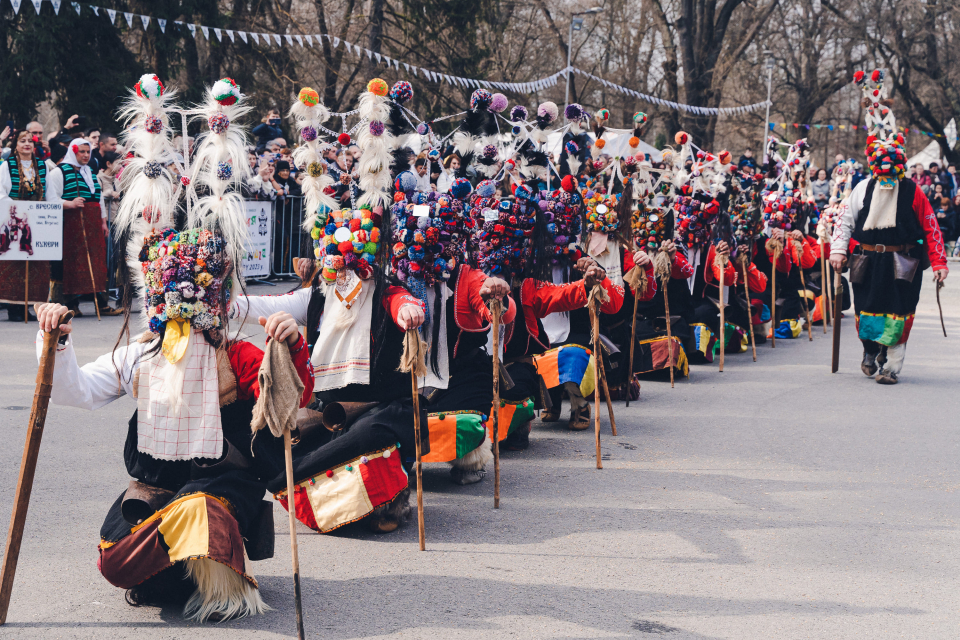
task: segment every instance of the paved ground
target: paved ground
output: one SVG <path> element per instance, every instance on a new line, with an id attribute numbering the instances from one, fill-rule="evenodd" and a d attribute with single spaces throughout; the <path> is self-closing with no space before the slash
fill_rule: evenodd
<path id="1" fill-rule="evenodd" d="M 829 338 L 822 335 L 761 347 L 757 364 L 746 355 L 730 357 L 724 374 L 711 367 L 693 367 L 691 383 L 644 383 L 641 402 L 617 407 L 619 437 L 611 438 L 604 420 L 604 471 L 595 470 L 591 436 L 537 423 L 529 452 L 503 456 L 502 509 L 492 509 L 492 481 L 464 488 L 449 485 L 444 465 L 425 470 L 427 553 L 417 552 L 415 522 L 395 535 L 374 536 L 358 529 L 322 537 L 302 528 L 299 535 L 308 637 L 313 638 L 860 638 L 944 638 L 960 636 L 960 521 L 958 448 L 960 360 L 960 286 L 955 275 L 944 294 L 950 339 L 941 336 L 930 284 L 925 287 L 901 385 L 885 388 L 861 376 L 852 319 L 845 322 L 841 372 L 829 374 Z M 278 557 L 253 566 L 273 612 L 257 618 L 204 627 L 183 623 L 177 610 L 134 609 L 96 571 L 98 530 L 109 504 L 127 483 L 121 456 L 124 432 L 134 404 L 127 398 L 96 413 L 51 406 L 8 623 L 0 638 L 259 638 L 296 636 L 284 517 L 278 517 Z M 0 324 L 0 491 L 0 522 L 7 525 L 36 371 L 32 326 Z M 84 318 L 76 322 L 79 357 L 85 362 L 111 348 L 119 322 Z"/>

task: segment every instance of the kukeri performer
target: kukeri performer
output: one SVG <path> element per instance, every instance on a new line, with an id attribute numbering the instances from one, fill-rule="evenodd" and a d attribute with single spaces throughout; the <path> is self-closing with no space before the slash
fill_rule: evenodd
<path id="1" fill-rule="evenodd" d="M 23 131 L 18 134 L 14 151 L 6 161 L 0 164 L 0 199 L 7 198 L 17 201 L 37 201 L 60 202 L 63 186 L 63 176 L 59 167 L 48 171 L 46 163 L 36 158 L 35 145 L 27 131 Z M 31 304 L 46 302 L 50 297 L 50 261 L 31 261 L 28 279 L 26 261 L 5 260 L 0 262 L 0 303 L 6 303 L 9 321 L 24 321 L 25 281 L 29 287 L 26 298 Z M 0 255 L 15 246 L 32 256 L 32 232 L 27 221 L 22 219 L 13 211 L 0 211 Z"/>
<path id="2" fill-rule="evenodd" d="M 260 390 L 257 377 L 264 354 L 250 343 L 230 341 L 227 315 L 230 297 L 241 284 L 236 270 L 247 224 L 241 202 L 226 191 L 230 176 L 216 170 L 219 163 L 244 158 L 244 131 L 234 128 L 235 141 L 196 165 L 190 177 L 220 196 L 196 209 L 198 226 L 176 229 L 180 186 L 163 164 L 175 155 L 170 138 L 169 115 L 173 92 L 165 91 L 157 76 L 143 75 L 120 113 L 128 125 L 124 138 L 133 155 L 123 178 L 125 197 L 117 216 L 118 248 L 127 254 L 130 267 L 123 280 L 126 301 L 136 292 L 143 296 L 145 333 L 82 367 L 77 364 L 71 324 L 62 325 L 51 396 L 53 403 L 95 410 L 127 394 L 137 400 L 137 409 L 129 421 L 123 459 L 133 482 L 113 503 L 102 526 L 98 568 L 111 584 L 127 589 L 127 601 L 134 606 L 185 603 L 184 616 L 200 621 L 242 617 L 267 610 L 246 558 L 265 559 L 273 553 L 272 506 L 262 500 L 269 479 L 283 478 L 283 442 L 269 433 L 250 435 L 256 401 L 262 392 L 282 393 L 282 389 Z M 313 383 L 306 347 L 288 313 L 259 318 L 269 339 L 286 341 L 297 377 L 310 389 Z M 50 331 L 67 308 L 50 302 L 38 310 L 41 332 Z M 291 400 L 303 406 L 310 397 L 307 392 Z M 225 131 L 233 112 L 225 107 Z"/>
<path id="3" fill-rule="evenodd" d="M 903 136 L 897 131 L 895 119 L 885 92 L 883 71 L 876 70 L 868 77 L 860 70 L 853 77 L 861 87 L 869 132 L 866 151 L 870 164 L 871 178 L 858 184 L 841 206 L 835 221 L 831 247 L 830 263 L 839 272 L 849 260 L 859 338 L 863 345 L 862 372 L 882 384 L 897 384 L 922 285 L 922 274 L 927 263 L 933 268 L 935 282 L 942 283 L 948 275 L 942 235 L 934 213 L 925 195 L 912 181 L 904 178 L 905 157 Z M 856 243 L 858 248 L 850 249 Z"/>

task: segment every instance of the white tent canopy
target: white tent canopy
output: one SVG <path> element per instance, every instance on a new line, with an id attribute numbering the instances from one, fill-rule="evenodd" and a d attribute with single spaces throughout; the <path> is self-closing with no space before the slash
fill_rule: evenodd
<path id="1" fill-rule="evenodd" d="M 930 164 L 934 162 L 938 163 L 938 166 L 942 166 L 940 154 L 940 145 L 935 141 L 933 141 L 917 154 L 907 160 L 907 168 L 911 167 L 917 164 L 922 164 L 925 168 L 929 168 Z"/>
<path id="2" fill-rule="evenodd" d="M 652 162 L 660 162 L 662 158 L 662 153 L 652 146 L 641 140 L 635 152 L 627 144 L 631 135 L 627 133 L 621 134 L 607 132 L 604 138 L 606 143 L 601 154 L 613 157 L 622 157 L 628 154 L 632 155 L 642 152 L 650 155 Z M 548 138 L 544 148 L 547 153 L 553 153 L 557 159 L 563 151 L 562 144 L 563 134 L 558 131 L 548 133 Z M 596 136 L 589 132 L 590 139 L 595 141 Z"/>

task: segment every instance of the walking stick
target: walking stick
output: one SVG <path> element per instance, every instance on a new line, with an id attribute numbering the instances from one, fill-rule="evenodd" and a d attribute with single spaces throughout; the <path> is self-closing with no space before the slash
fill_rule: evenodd
<path id="1" fill-rule="evenodd" d="M 492 316 L 493 346 L 493 406 L 491 418 L 493 422 L 493 426 L 494 480 L 494 508 L 499 510 L 500 496 L 500 463 L 499 440 L 499 415 L 500 403 L 499 380 L 499 334 L 501 314 L 501 299 L 493 298 L 490 303 L 490 309 Z"/>
<path id="2" fill-rule="evenodd" d="M 593 305 L 588 302 L 593 336 L 593 341 L 594 361 L 593 370 L 595 383 L 594 402 L 595 406 L 594 411 L 595 438 L 596 450 L 596 461 L 597 469 L 602 469 L 600 435 L 599 402 L 600 375 L 599 370 L 598 361 L 602 356 L 599 350 L 599 323 L 597 314 Z"/>
<path id="3" fill-rule="evenodd" d="M 749 286 L 747 280 L 748 275 L 747 266 L 747 260 L 741 261 L 744 280 L 745 292 L 748 304 L 749 322 L 748 320 L 751 344 L 752 348 L 753 361 L 756 362 L 756 347 L 753 322 L 752 309 L 750 302 Z"/>
<path id="4" fill-rule="evenodd" d="M 91 277 L 91 281 L 94 292 L 94 304 L 96 311 L 98 322 L 101 320 L 99 305 L 96 295 L 97 289 L 93 271 L 85 227 L 85 220 L 83 215 L 83 211 L 81 208 L 80 216 L 80 220 L 85 249 L 89 272 Z"/>
<path id="5" fill-rule="evenodd" d="M 667 284 L 669 280 L 665 279 L 661 282 L 663 289 L 666 319 L 666 329 L 668 340 L 668 347 L 669 369 L 671 388 L 674 388 L 674 374 L 673 349 L 671 319 Z"/>
<path id="6" fill-rule="evenodd" d="M 841 311 L 843 284 L 842 286 L 841 274 L 839 270 L 834 270 L 834 312 L 832 362 L 831 373 L 837 373 L 839 366 L 840 335 L 841 333 Z"/>
<path id="7" fill-rule="evenodd" d="M 42 350 L 36 382 L 36 386 L 25 443 L 2 567 L 0 571 L 0 625 L 5 624 L 12 591 L 37 462 L 52 386 L 55 363 L 55 349 L 60 337 L 60 325 L 68 323 L 74 316 L 74 311 L 68 311 L 61 317 L 57 326 L 52 331 L 44 333 Z"/>
<path id="8" fill-rule="evenodd" d="M 936 283 L 936 297 L 940 318 L 941 325 L 944 337 L 947 337 L 943 316 L 942 308 L 940 300 L 940 289 L 944 287 L 943 282 L 938 280 Z"/>
<path id="9" fill-rule="evenodd" d="M 292 448 L 290 430 L 284 429 L 285 468 L 287 485 L 288 511 L 295 593 L 296 615 L 299 640 L 304 640 L 304 633 L 301 588 L 296 530 L 296 520 L 294 504 L 295 488 L 293 473 Z"/>
<path id="10" fill-rule="evenodd" d="M 800 264 L 798 262 L 798 269 L 800 273 L 802 288 L 803 286 L 803 296 L 802 296 L 807 327 L 809 341 L 812 341 L 812 327 L 810 319 L 809 308 L 807 301 L 806 294 L 805 278 L 804 277 L 803 270 Z"/>
<path id="11" fill-rule="evenodd" d="M 827 298 L 827 305 L 826 305 L 828 314 L 827 319 L 827 323 L 832 325 L 834 321 L 834 307 L 833 305 L 834 293 L 832 285 L 832 278 L 833 270 L 828 259 L 825 263 L 826 277 L 824 281 Z"/>
<path id="12" fill-rule="evenodd" d="M 25 274 L 24 307 L 24 324 L 28 324 L 29 296 L 29 259 L 25 263 Z"/>
<path id="13" fill-rule="evenodd" d="M 776 309 L 777 305 L 776 300 L 777 296 L 776 281 L 777 266 L 775 257 L 773 264 L 771 282 L 771 347 L 775 349 L 776 336 L 775 332 L 777 327 L 776 318 Z"/>
<path id="14" fill-rule="evenodd" d="M 617 432 L 612 404 L 606 378 L 605 369 L 602 360 L 602 354 L 599 337 L 599 320 L 601 300 L 604 292 L 600 285 L 595 285 L 588 300 L 590 307 L 590 315 L 594 333 L 594 341 L 595 360 L 598 360 L 599 372 L 599 384 L 602 384 L 611 425 L 612 435 L 616 436 Z"/>
<path id="15" fill-rule="evenodd" d="M 827 332 L 828 298 L 827 290 L 828 292 L 829 284 L 827 279 L 826 262 L 824 254 L 824 245 L 821 240 L 820 246 L 821 277 L 822 288 L 821 299 L 821 304 L 822 316 L 821 320 L 824 336 Z"/>
<path id="16" fill-rule="evenodd" d="M 726 265 L 726 261 L 721 255 L 717 254 L 715 262 L 719 264 L 720 269 L 719 284 L 720 329 L 720 337 L 719 372 L 723 373 L 724 367 L 725 343 L 726 332 L 725 327 L 724 281 L 724 270 Z"/>
<path id="17" fill-rule="evenodd" d="M 416 480 L 419 547 L 421 551 L 425 551 L 425 530 L 423 506 L 422 475 L 422 451 L 419 395 L 417 379 L 418 375 L 425 372 L 418 372 L 418 368 L 423 369 L 420 350 L 421 342 L 417 329 L 407 330 L 404 352 L 415 352 L 415 357 L 409 368 L 411 376 L 413 409 L 414 413 L 415 446 L 417 467 Z M 411 347 L 411 341 L 416 343 L 416 347 Z M 403 357 L 402 362 L 407 363 L 407 359 Z M 406 367 L 402 365 L 401 370 Z"/>
<path id="18" fill-rule="evenodd" d="M 636 321 L 638 306 L 638 298 L 639 292 L 636 290 L 633 291 L 634 298 L 632 323 L 628 365 L 628 386 L 626 394 L 626 407 L 630 407 L 630 397 L 631 393 L 630 384 L 634 378 L 633 367 L 636 333 Z"/>

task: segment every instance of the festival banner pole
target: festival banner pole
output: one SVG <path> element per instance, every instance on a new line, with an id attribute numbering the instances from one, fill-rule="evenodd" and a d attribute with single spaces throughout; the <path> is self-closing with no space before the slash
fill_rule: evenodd
<path id="1" fill-rule="evenodd" d="M 52 331 L 44 333 L 35 391 L 19 474 L 0 578 L 0 625 L 5 624 L 12 591 L 39 452 L 53 381 L 55 362 L 55 350 L 60 337 L 60 326 L 69 323 L 75 315 L 73 311 L 68 311 L 60 319 L 59 323 Z"/>

